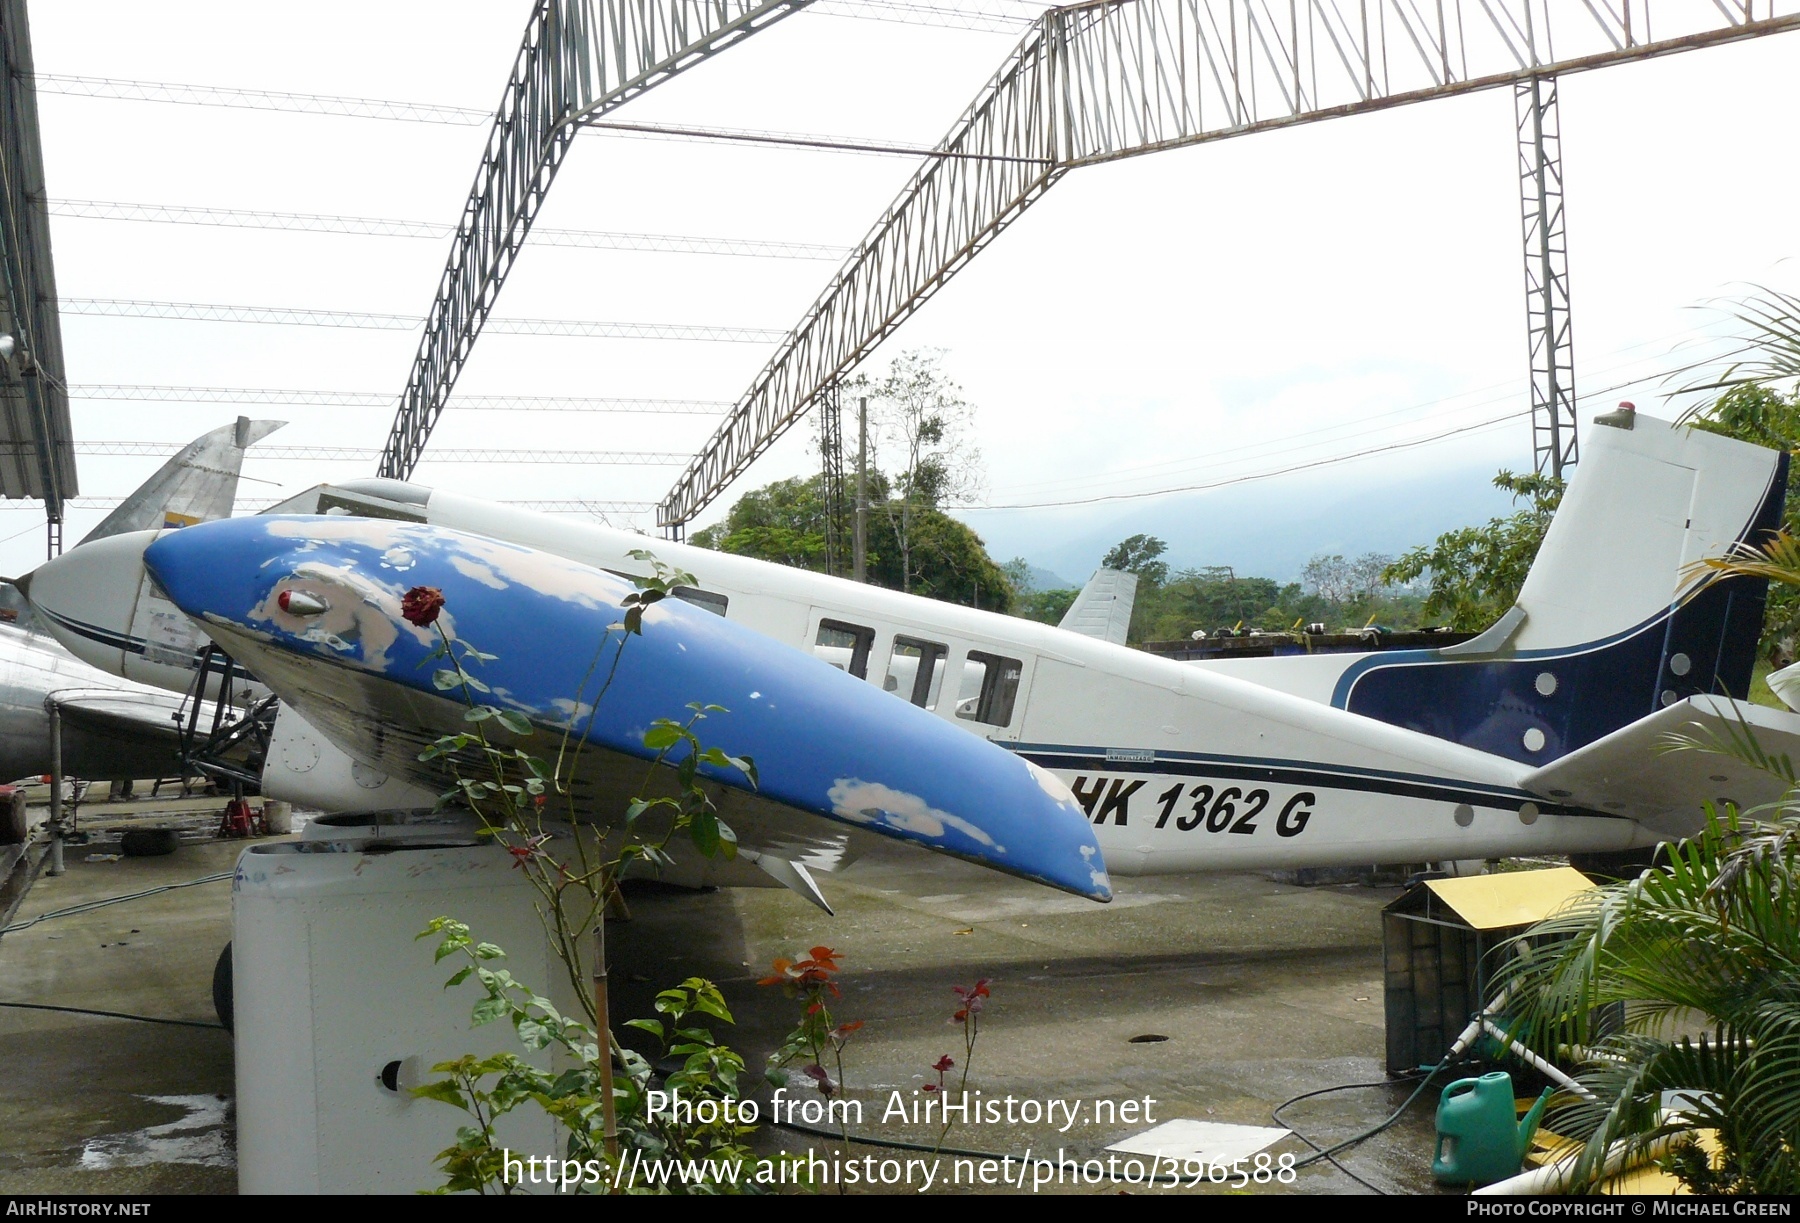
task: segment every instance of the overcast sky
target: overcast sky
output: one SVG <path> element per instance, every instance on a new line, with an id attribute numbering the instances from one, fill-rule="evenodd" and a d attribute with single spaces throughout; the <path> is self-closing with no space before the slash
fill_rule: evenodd
<path id="1" fill-rule="evenodd" d="M 902 348 L 936 347 L 973 404 L 994 506 L 1201 484 L 1478 424 L 1527 407 L 1523 280 L 1511 92 L 1498 91 L 1129 160 L 1070 174 L 891 340 L 870 371 Z M 1661 411 L 1660 384 L 1607 389 L 1674 368 L 1727 327 L 1703 305 L 1757 283 L 1797 290 L 1791 126 L 1800 32 L 1565 78 L 1562 103 L 1577 365 L 1584 419 L 1628 395 L 1645 411 Z M 39 97 L 51 197 L 455 222 L 470 187 L 486 128 L 46 95 Z M 370 97 L 490 110 L 499 98 L 531 6 L 524 0 L 286 5 L 90 3 L 32 6 L 34 52 L 39 72 Z M 803 12 L 630 104 L 622 117 L 934 143 L 1017 35 Z M 913 170 L 903 158 L 587 135 L 578 140 L 539 226 L 853 245 Z M 59 218 L 51 226 L 62 296 L 424 314 L 441 275 L 448 241 Z M 64 316 L 69 382 L 399 392 L 419 343 L 416 332 Z M 836 269 L 832 262 L 528 246 L 496 313 L 512 317 L 790 327 Z M 458 393 L 736 400 L 769 354 L 769 345 L 487 335 L 481 339 Z M 712 417 L 451 411 L 431 446 L 692 454 L 712 429 Z M 1440 487 L 1447 473 L 1530 467 L 1530 431 L 1519 419 L 1432 444 L 1268 481 L 1265 495 L 1293 501 Z M 419 481 L 497 499 L 658 500 L 677 466 L 487 465 L 430 461 Z M 969 512 L 998 555 L 1058 559 L 1069 539 L 1131 527 L 1131 506 Z M 238 414 L 232 406 L 74 402 L 76 439 L 182 442 Z M 391 409 L 246 409 L 293 422 L 270 442 L 381 448 Z M 251 459 L 241 498 L 283 496 L 324 480 L 372 474 L 373 463 Z M 42 558 L 41 510 L 0 507 L 0 569 L 17 573 Z M 123 496 L 160 460 L 82 456 L 82 495 Z M 816 466 L 800 427 L 753 468 L 702 523 L 746 489 Z M 1444 529 L 1442 496 L 1419 495 L 1418 534 Z M 1170 540 L 1178 563 L 1207 563 L 1199 533 Z M 1021 0 L 965 0 L 961 7 L 1032 12 Z M 71 512 L 71 543 L 104 512 Z"/>

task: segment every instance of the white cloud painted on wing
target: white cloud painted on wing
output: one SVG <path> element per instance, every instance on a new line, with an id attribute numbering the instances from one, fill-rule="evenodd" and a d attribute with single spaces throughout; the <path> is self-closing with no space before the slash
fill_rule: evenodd
<path id="1" fill-rule="evenodd" d="M 1019 757 L 1043 791 L 1054 800 L 1075 809 L 1079 810 L 1079 805 L 1073 793 L 1066 783 L 1049 771 L 1029 760 Z"/>
<path id="2" fill-rule="evenodd" d="M 921 797 L 879 783 L 853 778 L 839 778 L 826 794 L 835 815 L 866 825 L 879 823 L 896 830 L 936 839 L 944 837 L 946 827 L 955 828 L 977 842 L 1003 855 L 1005 847 L 996 844 L 988 832 L 964 818 L 931 806 Z"/>
<path id="3" fill-rule="evenodd" d="M 1111 889 L 1109 877 L 1103 866 L 1097 868 L 1093 862 L 1097 854 L 1097 847 L 1093 845 L 1085 845 L 1081 847 L 1080 852 L 1090 871 L 1090 882 L 1096 891 L 1110 893 Z"/>
<path id="4" fill-rule="evenodd" d="M 492 589 L 503 590 L 509 588 L 509 583 L 499 577 L 489 565 L 458 555 L 452 555 L 449 561 L 458 572 Z"/>
<path id="5" fill-rule="evenodd" d="M 351 518 L 317 517 L 291 519 L 271 518 L 265 527 L 272 537 L 303 540 L 303 547 L 324 542 L 354 543 L 381 550 L 385 557 L 398 551 L 431 549 L 438 552 L 460 573 L 497 591 L 516 585 L 548 597 L 592 609 L 616 605 L 624 591 L 612 589 L 616 581 L 590 567 L 537 550 L 426 525 Z M 660 620 L 663 616 L 652 607 L 645 612 L 646 621 Z"/>

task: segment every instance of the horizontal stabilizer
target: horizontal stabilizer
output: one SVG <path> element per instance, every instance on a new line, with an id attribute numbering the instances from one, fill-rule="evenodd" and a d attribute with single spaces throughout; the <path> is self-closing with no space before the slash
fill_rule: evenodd
<path id="1" fill-rule="evenodd" d="M 1125 645 L 1134 605 L 1137 574 L 1103 568 L 1095 571 L 1059 623 L 1058 627 L 1118 645 Z"/>
<path id="2" fill-rule="evenodd" d="M 1669 838 L 1689 835 L 1701 827 L 1704 803 L 1728 801 L 1746 809 L 1779 800 L 1788 784 L 1778 776 L 1730 753 L 1671 745 L 1671 735 L 1762 754 L 1771 759 L 1800 760 L 1800 714 L 1720 697 L 1696 696 L 1675 703 L 1587 745 L 1526 776 L 1524 788 L 1560 803 L 1630 816 Z"/>

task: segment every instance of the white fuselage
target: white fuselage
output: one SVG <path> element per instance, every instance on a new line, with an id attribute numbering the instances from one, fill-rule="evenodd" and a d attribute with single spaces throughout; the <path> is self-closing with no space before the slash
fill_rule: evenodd
<path id="1" fill-rule="evenodd" d="M 621 574 L 646 575 L 650 566 L 629 554 L 649 548 L 660 562 L 695 576 L 694 601 L 837 666 L 1047 767 L 1071 787 L 1090 815 L 1111 871 L 1121 874 L 1449 859 L 1623 848 L 1655 840 L 1627 818 L 1564 810 L 1522 788 L 1531 767 L 1322 705 L 1314 701 L 1052 627 L 745 558 L 435 491 L 426 505 L 376 501 L 372 508 L 536 548 Z M 380 481 L 329 489 L 334 497 L 365 500 Z M 306 494 L 272 512 L 312 512 Z"/>
<path id="2" fill-rule="evenodd" d="M 60 708 L 61 762 L 64 773 L 94 781 L 169 775 L 176 769 L 177 725 L 172 719 L 185 705 L 178 695 L 121 679 L 71 655 L 53 639 L 11 624 L 0 623 L 0 782 L 48 774 L 53 766 L 51 707 Z"/>

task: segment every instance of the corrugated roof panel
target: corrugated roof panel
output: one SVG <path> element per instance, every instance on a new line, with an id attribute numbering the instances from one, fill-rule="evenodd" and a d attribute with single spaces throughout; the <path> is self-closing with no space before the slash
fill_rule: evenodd
<path id="1" fill-rule="evenodd" d="M 26 0 L 0 0 L 0 54 L 4 59 L 4 79 L 0 81 L 0 261 L 5 274 L 0 283 L 0 333 L 13 337 L 13 355 L 0 363 L 0 498 L 43 498 L 52 514 L 60 518 L 61 502 L 78 491 L 66 387 L 35 94 Z"/>

